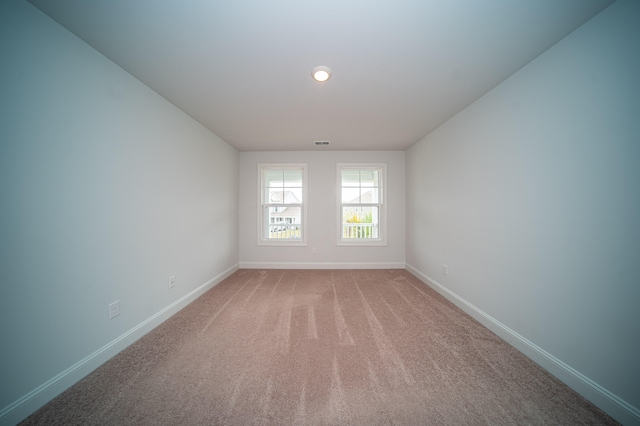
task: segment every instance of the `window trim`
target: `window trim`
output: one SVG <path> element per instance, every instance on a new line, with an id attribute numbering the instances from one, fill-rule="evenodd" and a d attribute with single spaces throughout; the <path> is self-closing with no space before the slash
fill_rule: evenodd
<path id="1" fill-rule="evenodd" d="M 307 197 L 308 187 L 307 183 L 308 167 L 307 163 L 259 163 L 257 166 L 257 187 L 258 191 L 257 200 L 257 245 L 262 246 L 307 246 Z M 302 169 L 302 197 L 301 204 L 287 205 L 300 207 L 301 211 L 301 237 L 299 240 L 287 239 L 273 239 L 265 238 L 265 225 L 267 225 L 266 219 L 263 215 L 265 205 L 270 205 L 269 203 L 263 204 L 263 174 L 265 170 L 299 170 Z"/>
<path id="2" fill-rule="evenodd" d="M 387 163 L 337 163 L 336 169 L 337 205 L 337 246 L 387 246 L 387 204 L 386 195 Z M 368 204 L 374 206 L 379 206 L 379 212 L 380 216 L 379 225 L 379 238 L 344 239 L 342 235 L 342 218 L 343 206 L 355 204 L 342 202 L 342 171 L 347 169 L 358 170 L 376 170 L 380 172 L 379 181 L 379 202 L 374 204 Z M 358 204 L 367 206 L 367 203 L 363 204 Z"/>

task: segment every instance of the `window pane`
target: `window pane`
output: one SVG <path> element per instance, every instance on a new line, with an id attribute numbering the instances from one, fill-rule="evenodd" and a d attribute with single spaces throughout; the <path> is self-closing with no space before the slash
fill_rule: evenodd
<path id="1" fill-rule="evenodd" d="M 302 188 L 288 188 L 284 190 L 283 194 L 284 200 L 283 202 L 286 204 L 301 204 L 302 202 Z"/>
<path id="2" fill-rule="evenodd" d="M 263 202 L 266 204 L 302 204 L 302 188 L 288 188 L 284 189 L 280 188 L 265 188 Z"/>
<path id="3" fill-rule="evenodd" d="M 360 190 L 357 188 L 342 188 L 342 203 L 360 203 Z"/>
<path id="4" fill-rule="evenodd" d="M 275 204 L 280 204 L 284 203 L 285 193 L 280 186 L 280 188 L 266 188 L 265 191 L 266 198 L 264 203 Z"/>
<path id="5" fill-rule="evenodd" d="M 379 186 L 378 183 L 378 170 L 361 170 L 360 175 L 361 187 L 375 187 Z"/>
<path id="6" fill-rule="evenodd" d="M 342 186 L 359 187 L 360 183 L 360 170 L 342 170 Z"/>
<path id="7" fill-rule="evenodd" d="M 284 187 L 297 187 L 302 188 L 302 170 L 284 170 Z"/>
<path id="8" fill-rule="evenodd" d="M 283 172 L 280 170 L 265 170 L 263 178 L 263 187 L 283 187 Z"/>
<path id="9" fill-rule="evenodd" d="M 379 206 L 369 206 L 367 207 L 342 207 L 342 237 L 345 239 L 360 239 L 379 238 Z"/>
<path id="10" fill-rule="evenodd" d="M 281 207 L 267 207 L 266 216 L 267 223 L 265 228 L 267 235 L 264 237 L 271 239 L 279 239 L 296 240 L 301 239 L 302 232 L 301 223 L 301 207 L 291 207 L 283 206 Z"/>
<path id="11" fill-rule="evenodd" d="M 378 188 L 363 188 L 359 191 L 361 191 L 360 195 L 361 203 L 379 203 L 378 195 L 379 193 Z"/>

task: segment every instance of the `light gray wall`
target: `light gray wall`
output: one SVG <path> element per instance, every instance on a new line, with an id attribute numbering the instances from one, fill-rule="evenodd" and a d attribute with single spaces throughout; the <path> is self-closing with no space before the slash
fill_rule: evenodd
<path id="1" fill-rule="evenodd" d="M 238 152 L 167 101 L 26 2 L 8 1 L 0 4 L 0 55 L 2 62 L 0 81 L 0 241 L 1 301 L 0 411 L 205 283 L 237 265 Z M 120 299 L 122 315 L 108 321 L 108 304 Z M 168 289 L 168 276 L 176 275 L 176 288 Z"/>
<path id="2" fill-rule="evenodd" d="M 338 267 L 404 267 L 405 255 L 405 151 L 371 151 L 363 152 L 341 151 L 301 151 L 297 152 L 240 152 L 240 184 L 240 267 L 313 267 L 317 268 Z M 257 166 L 260 162 L 271 163 L 287 162 L 308 163 L 308 245 L 301 247 L 257 246 Z M 387 163 L 387 223 L 388 237 L 386 246 L 376 247 L 337 247 L 337 201 L 336 164 L 351 163 Z"/>
<path id="3" fill-rule="evenodd" d="M 640 308 L 640 77 L 640 2 L 619 0 L 407 151 L 407 261 L 408 265 L 520 335 L 631 405 L 640 408 Z M 449 275 L 442 274 L 442 264 L 448 264 Z"/>

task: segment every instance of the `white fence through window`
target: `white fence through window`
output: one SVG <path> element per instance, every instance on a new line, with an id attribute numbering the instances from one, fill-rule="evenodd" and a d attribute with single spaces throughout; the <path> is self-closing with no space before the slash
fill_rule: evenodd
<path id="1" fill-rule="evenodd" d="M 277 239 L 298 239 L 301 237 L 300 232 L 300 224 L 283 224 L 269 224 L 269 237 Z"/>
<path id="2" fill-rule="evenodd" d="M 344 223 L 343 226 L 343 238 L 377 238 L 373 223 Z"/>

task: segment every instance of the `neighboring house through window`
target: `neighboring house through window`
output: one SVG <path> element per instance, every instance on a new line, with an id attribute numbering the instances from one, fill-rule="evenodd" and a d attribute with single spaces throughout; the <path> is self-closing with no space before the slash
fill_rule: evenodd
<path id="1" fill-rule="evenodd" d="M 306 245 L 305 231 L 306 221 L 306 200 L 307 164 L 271 163 L 258 164 L 259 185 L 258 244 L 295 245 Z"/>
<path id="2" fill-rule="evenodd" d="M 338 199 L 338 245 L 386 245 L 386 205 L 384 201 L 384 186 L 386 175 L 386 164 L 337 164 Z"/>

